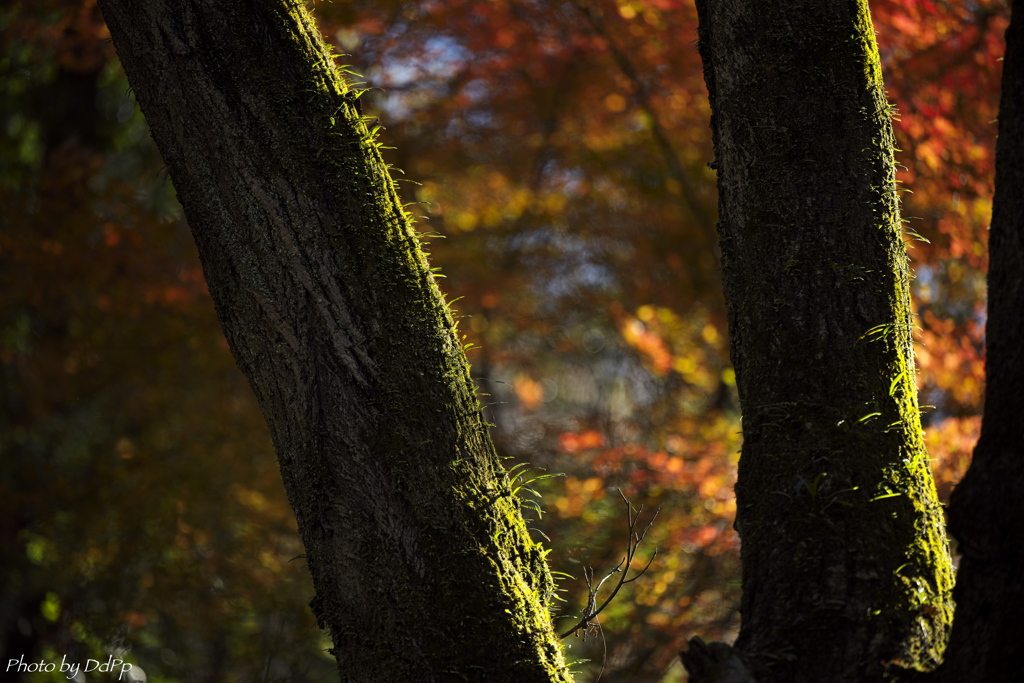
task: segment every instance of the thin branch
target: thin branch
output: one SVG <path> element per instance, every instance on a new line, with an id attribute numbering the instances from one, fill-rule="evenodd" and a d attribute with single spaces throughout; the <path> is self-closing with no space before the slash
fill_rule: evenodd
<path id="1" fill-rule="evenodd" d="M 609 34 L 603 21 L 592 7 L 578 0 L 574 0 L 572 4 L 584 15 L 595 34 L 603 40 L 620 71 L 633 84 L 635 100 L 648 117 L 651 124 L 651 133 L 671 176 L 679 185 L 685 205 L 701 226 L 708 227 L 713 225 L 713 219 L 704 206 L 675 148 L 671 142 L 652 101 L 650 90 L 625 52 L 619 48 Z"/>
<path id="2" fill-rule="evenodd" d="M 593 581 L 594 573 L 593 568 L 583 568 L 588 590 L 588 601 L 579 621 L 571 628 L 558 636 L 564 638 L 586 628 L 595 622 L 596 618 L 612 601 L 624 585 L 635 581 L 647 571 L 658 554 L 656 548 L 647 564 L 632 577 L 627 577 L 639 547 L 660 511 L 660 507 L 655 511 L 650 520 L 641 532 L 637 533 L 636 529 L 643 506 L 635 510 L 619 489 L 618 493 L 626 505 L 628 527 L 626 555 L 623 560 L 602 579 L 595 588 Z M 597 595 L 604 583 L 616 573 L 622 573 L 610 595 L 597 607 Z"/>

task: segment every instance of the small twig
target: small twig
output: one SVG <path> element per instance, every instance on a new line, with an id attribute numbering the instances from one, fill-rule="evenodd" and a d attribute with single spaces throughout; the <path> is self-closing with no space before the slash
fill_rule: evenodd
<path id="1" fill-rule="evenodd" d="M 627 578 L 637 551 L 660 511 L 660 507 L 655 511 L 650 520 L 640 533 L 635 530 L 644 506 L 635 510 L 619 489 L 620 496 L 626 504 L 627 511 L 628 531 L 626 557 L 594 587 L 593 582 L 594 573 L 592 568 L 584 568 L 584 576 L 588 589 L 588 601 L 580 619 L 575 625 L 560 635 L 560 639 L 576 633 L 581 629 L 586 629 L 611 602 L 624 585 L 635 581 L 647 571 L 658 554 L 656 548 L 648 563 L 631 578 Z M 611 594 L 597 607 L 597 595 L 604 583 L 616 573 L 622 573 Z"/>
<path id="2" fill-rule="evenodd" d="M 603 649 L 603 653 L 601 665 L 601 668 L 597 676 L 594 680 L 594 683 L 599 683 L 605 671 L 607 660 L 607 642 L 602 628 L 599 622 L 595 622 L 601 637 Z"/>

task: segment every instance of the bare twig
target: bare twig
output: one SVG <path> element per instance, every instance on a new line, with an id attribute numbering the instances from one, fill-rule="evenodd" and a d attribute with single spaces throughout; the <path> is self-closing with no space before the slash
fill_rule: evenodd
<path id="1" fill-rule="evenodd" d="M 632 577 L 628 578 L 632 563 L 639 547 L 660 511 L 660 507 L 656 510 L 647 524 L 639 534 L 636 529 L 643 506 L 635 510 L 619 489 L 619 494 L 626 505 L 628 526 L 628 534 L 626 554 L 623 560 L 594 587 L 594 573 L 592 568 L 584 568 L 584 576 L 588 589 L 588 601 L 579 621 L 572 627 L 558 636 L 562 638 L 576 634 L 582 629 L 586 629 L 595 622 L 596 618 L 611 602 L 623 586 L 636 580 L 648 570 L 657 555 L 656 548 L 647 564 Z M 618 572 L 622 574 L 609 596 L 597 607 L 598 592 L 606 581 Z"/>

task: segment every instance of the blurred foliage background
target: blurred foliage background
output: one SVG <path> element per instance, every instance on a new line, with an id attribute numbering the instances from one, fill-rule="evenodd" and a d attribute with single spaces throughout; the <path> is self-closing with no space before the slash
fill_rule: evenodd
<path id="1" fill-rule="evenodd" d="M 694 9 L 690 0 L 338 0 L 313 5 L 323 31 L 364 86 L 363 111 L 379 118 L 408 202 L 417 202 L 420 229 L 433 234 L 431 257 L 455 306 L 500 452 L 509 461 L 567 475 L 537 482 L 545 515 L 530 525 L 550 540 L 552 569 L 566 573 L 557 625 L 566 629 L 585 603 L 584 567 L 602 576 L 618 563 L 626 547 L 626 509 L 616 490 L 659 516 L 639 554 L 660 550 L 647 575 L 630 585 L 601 617 L 602 627 L 568 640 L 579 681 L 679 681 L 684 676 L 674 656 L 691 634 L 728 640 L 738 627 L 738 540 L 732 529 L 732 487 L 741 434 L 717 264 L 715 179 Z M 0 402 L 0 661 L 123 656 L 151 681 L 331 681 L 338 675 L 307 607 L 312 590 L 267 433 L 245 380 L 234 366 L 211 306 L 191 237 L 94 0 L 25 0 L 0 8 Z M 983 379 L 984 280 L 1005 1 L 877 0 L 872 5 L 900 142 L 907 240 L 916 273 L 919 382 L 929 445 L 943 496 L 966 468 L 978 431 Z M 1 669 L 0 680 L 23 680 Z"/>

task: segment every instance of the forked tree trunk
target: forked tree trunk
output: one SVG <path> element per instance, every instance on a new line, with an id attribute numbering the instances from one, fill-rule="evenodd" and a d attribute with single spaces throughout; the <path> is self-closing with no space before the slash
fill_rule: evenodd
<path id="1" fill-rule="evenodd" d="M 296 514 L 316 592 L 312 607 L 319 622 L 330 631 L 342 681 L 568 681 L 561 649 L 552 632 L 546 604 L 552 585 L 541 547 L 532 543 L 488 436 L 452 320 L 373 140 L 303 3 L 274 0 L 104 0 L 100 3 L 122 62 L 168 167 L 198 247 L 211 293 L 234 356 L 251 383 L 270 428 L 288 495 Z"/>
<path id="2" fill-rule="evenodd" d="M 935 679 L 954 683 L 1008 683 L 1022 680 L 1024 668 L 1024 447 L 1024 215 L 1024 1 L 1014 0 L 1011 24 L 1007 31 L 1000 103 L 993 212 L 989 238 L 988 313 L 986 332 L 986 395 L 981 434 L 970 469 L 951 495 L 950 528 L 962 553 L 955 594 L 957 608 L 947 658 Z"/>
<path id="3" fill-rule="evenodd" d="M 779 2 L 772 0 L 698 0 L 700 51 L 711 101 L 720 201 L 719 230 L 733 360 L 742 407 L 744 440 L 737 485 L 737 527 L 742 540 L 742 627 L 736 646 L 748 658 L 759 683 L 876 681 L 889 661 L 925 667 L 936 664 L 950 624 L 952 574 L 943 525 L 920 426 L 911 343 L 912 316 L 894 165 L 894 141 L 877 49 L 866 0 Z"/>

